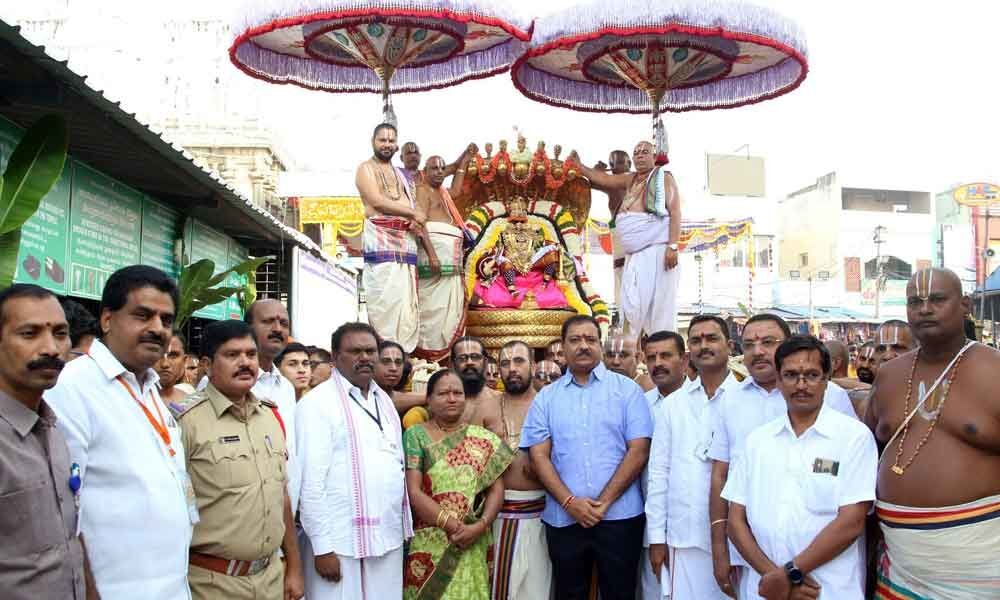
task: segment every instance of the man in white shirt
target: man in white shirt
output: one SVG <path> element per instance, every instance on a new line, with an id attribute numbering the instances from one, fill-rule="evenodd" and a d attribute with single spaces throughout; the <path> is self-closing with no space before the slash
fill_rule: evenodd
<path id="1" fill-rule="evenodd" d="M 655 413 L 654 433 L 648 468 L 648 488 L 646 498 L 646 534 L 649 544 L 649 563 L 662 584 L 662 567 L 668 562 L 669 586 L 664 586 L 673 600 L 726 599 L 714 579 L 708 521 L 708 495 L 711 473 L 711 461 L 707 453 L 711 440 L 711 405 L 718 402 L 728 389 L 738 384 L 736 377 L 728 369 L 728 358 L 732 347 L 727 323 L 717 315 L 698 315 L 690 321 L 688 341 L 690 354 L 699 372 L 698 380 L 689 381 L 667 398 Z"/>
<path id="2" fill-rule="evenodd" d="M 677 333 L 669 331 L 658 331 L 647 337 L 644 348 L 645 360 L 652 382 L 657 386 L 645 393 L 654 421 L 654 440 L 656 435 L 655 430 L 656 416 L 662 409 L 663 401 L 680 388 L 686 379 L 686 369 L 688 362 L 684 339 Z M 662 586 L 657 575 L 653 572 L 648 550 L 649 546 L 648 538 L 644 537 L 644 548 L 640 564 L 639 587 L 637 597 L 641 600 L 659 600 L 662 596 Z M 643 497 L 648 495 L 648 468 L 643 471 L 641 480 Z"/>
<path id="3" fill-rule="evenodd" d="M 787 403 L 787 413 L 752 432 L 721 495 L 730 502 L 728 534 L 750 567 L 746 570 L 739 600 L 778 600 L 822 597 L 839 600 L 864 600 L 864 565 L 860 537 L 864 530 L 865 518 L 875 498 L 877 451 L 872 433 L 860 421 L 833 410 L 823 400 L 831 360 L 823 344 L 813 336 L 793 336 L 781 344 L 774 357 L 779 374 L 778 386 Z"/>
<path id="4" fill-rule="evenodd" d="M 171 334 L 178 294 L 174 281 L 154 267 L 136 265 L 121 269 L 110 276 L 102 294 L 100 317 L 101 339 L 93 343 L 87 355 L 66 365 L 57 385 L 44 395 L 58 416 L 58 425 L 67 439 L 71 459 L 79 468 L 81 477 L 79 526 L 85 542 L 97 588 L 103 600 L 154 598 L 158 600 L 186 600 L 190 597 L 187 579 L 189 544 L 198 515 L 193 491 L 185 469 L 185 456 L 178 425 L 161 401 L 157 388 L 158 376 L 152 367 L 164 354 Z"/>
<path id="5" fill-rule="evenodd" d="M 713 433 L 709 456 L 713 461 L 709 521 L 711 529 L 713 562 L 716 580 L 719 586 L 730 585 L 733 579 L 742 580 L 740 570 L 746 566 L 737 553 L 732 551 L 725 534 L 727 507 L 720 494 L 726 482 L 730 464 L 740 455 L 747 437 L 754 429 L 779 417 L 786 411 L 786 404 L 777 386 L 778 378 L 774 360 L 775 351 L 781 343 L 791 336 L 790 329 L 786 322 L 776 315 L 761 313 L 750 318 L 744 327 L 741 341 L 744 353 L 743 361 L 751 376 L 732 388 L 713 410 Z M 823 402 L 838 412 L 856 418 L 853 406 L 843 389 L 827 386 Z"/>
<path id="6" fill-rule="evenodd" d="M 346 323 L 332 335 L 334 369 L 330 379 L 308 392 L 299 403 L 296 414 L 298 454 L 302 467 L 300 518 L 306 535 L 301 552 L 308 600 L 353 600 L 365 598 L 401 598 L 403 583 L 403 542 L 412 536 L 412 522 L 405 487 L 401 424 L 391 399 L 372 381 L 377 353 L 376 331 L 365 323 Z"/>
<path id="7" fill-rule="evenodd" d="M 282 427 L 284 432 L 288 457 L 287 469 L 288 477 L 287 487 L 294 515 L 298 509 L 301 480 L 301 472 L 299 462 L 296 458 L 295 422 L 296 396 L 294 387 L 290 381 L 282 375 L 273 360 L 280 354 L 287 344 L 290 331 L 290 323 L 287 309 L 279 300 L 265 299 L 254 302 L 245 313 L 244 321 L 252 326 L 259 353 L 259 369 L 257 382 L 251 391 L 257 399 L 267 399 L 277 405 Z"/>

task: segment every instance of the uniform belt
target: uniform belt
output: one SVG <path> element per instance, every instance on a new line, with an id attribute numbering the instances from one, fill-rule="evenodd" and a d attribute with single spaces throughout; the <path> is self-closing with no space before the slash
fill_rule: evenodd
<path id="1" fill-rule="evenodd" d="M 189 557 L 190 564 L 204 569 L 231 576 L 253 576 L 263 571 L 270 565 L 271 556 L 251 561 L 228 559 L 191 551 Z"/>

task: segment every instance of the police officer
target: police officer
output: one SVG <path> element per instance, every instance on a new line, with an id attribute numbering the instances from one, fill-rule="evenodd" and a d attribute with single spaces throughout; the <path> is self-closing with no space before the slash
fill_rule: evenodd
<path id="1" fill-rule="evenodd" d="M 274 403 L 254 396 L 250 391 L 257 380 L 259 366 L 257 346 L 250 326 L 241 321 L 215 321 L 203 330 L 202 354 L 208 357 L 208 387 L 190 397 L 175 415 L 181 427 L 188 468 L 201 520 L 195 527 L 191 544 L 189 581 L 194 599 L 297 600 L 303 596 L 303 581 L 289 497 L 286 490 L 286 450 L 283 423 Z M 284 565 L 277 552 L 279 545 L 284 553 Z"/>

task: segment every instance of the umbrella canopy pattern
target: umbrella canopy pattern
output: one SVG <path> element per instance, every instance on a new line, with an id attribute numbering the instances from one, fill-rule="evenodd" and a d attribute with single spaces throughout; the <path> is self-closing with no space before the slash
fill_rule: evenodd
<path id="1" fill-rule="evenodd" d="M 531 23 L 498 6 L 494 8 L 487 0 L 248 0 L 242 7 L 233 29 L 237 37 L 229 49 L 231 62 L 250 76 L 274 83 L 288 83 L 306 88 L 334 92 L 411 92 L 443 87 L 504 72 L 522 52 L 531 34 Z"/>
<path id="2" fill-rule="evenodd" d="M 575 7 L 537 22 L 531 48 L 513 64 L 511 76 L 517 89 L 533 100 L 581 111 L 639 113 L 697 110 L 728 108 L 758 102 L 789 92 L 803 81 L 808 71 L 806 40 L 796 24 L 771 10 L 740 2 L 677 0 L 608 0 Z"/>

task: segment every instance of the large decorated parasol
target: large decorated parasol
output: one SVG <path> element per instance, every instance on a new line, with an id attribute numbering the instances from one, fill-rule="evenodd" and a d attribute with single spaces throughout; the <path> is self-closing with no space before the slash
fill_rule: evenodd
<path id="1" fill-rule="evenodd" d="M 523 51 L 531 33 L 531 23 L 488 4 L 483 0 L 249 0 L 242 6 L 235 29 L 236 37 L 229 50 L 232 63 L 249 75 L 273 83 L 288 83 L 311 89 L 335 92 L 374 92 L 383 94 L 384 121 L 396 124 L 389 93 L 429 90 L 504 72 Z"/>
<path id="2" fill-rule="evenodd" d="M 511 76 L 517 89 L 533 100 L 576 110 L 602 112 L 651 113 L 658 152 L 666 153 L 666 141 L 660 114 L 664 111 L 705 110 L 736 107 L 769 99 L 793 90 L 805 79 L 808 68 L 804 35 L 794 23 L 773 11 L 745 3 L 700 0 L 605 0 L 582 6 L 576 6 L 536 22 L 531 48 L 513 64 Z"/>

